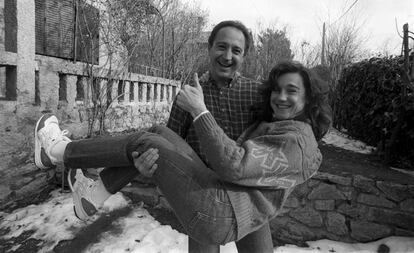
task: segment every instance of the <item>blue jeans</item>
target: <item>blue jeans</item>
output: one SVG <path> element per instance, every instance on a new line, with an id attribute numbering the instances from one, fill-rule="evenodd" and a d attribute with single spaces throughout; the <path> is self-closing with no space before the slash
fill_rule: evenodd
<path id="1" fill-rule="evenodd" d="M 118 191 L 138 175 L 138 170 L 134 167 L 131 155 L 134 150 L 142 153 L 150 148 L 157 148 L 159 152 L 158 167 L 154 175 L 155 182 L 167 199 L 173 210 L 190 237 L 202 245 L 221 244 L 236 240 L 236 234 L 237 225 L 233 209 L 223 183 L 214 172 L 209 169 L 187 143 L 173 131 L 165 127 L 155 127 L 148 130 L 128 135 L 98 138 L 71 142 L 67 146 L 64 156 L 65 165 L 72 168 L 86 168 L 109 167 L 101 172 L 100 176 L 105 186 L 109 192 L 114 193 Z"/>

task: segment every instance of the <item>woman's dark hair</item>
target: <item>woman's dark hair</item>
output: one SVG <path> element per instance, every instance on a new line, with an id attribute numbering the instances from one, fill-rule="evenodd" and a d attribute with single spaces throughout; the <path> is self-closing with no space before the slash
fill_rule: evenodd
<path id="1" fill-rule="evenodd" d="M 214 40 L 219 30 L 225 27 L 233 27 L 239 30 L 243 33 L 245 40 L 244 56 L 245 55 L 246 55 L 250 47 L 252 39 L 249 31 L 245 25 L 238 21 L 230 20 L 226 20 L 228 21 L 223 21 L 216 25 L 213 29 L 208 39 L 208 47 L 210 48 L 213 46 Z"/>
<path id="2" fill-rule="evenodd" d="M 318 141 L 326 134 L 332 122 L 332 111 L 328 101 L 328 96 L 329 88 L 327 83 L 323 81 L 312 71 L 297 62 L 291 61 L 286 61 L 278 64 L 270 71 L 268 79 L 265 81 L 263 93 L 264 97 L 264 110 L 262 116 L 262 120 L 268 121 L 272 121 L 272 115 L 273 111 L 270 105 L 270 97 L 272 92 L 277 84 L 277 79 L 281 76 L 288 73 L 298 73 L 302 78 L 305 88 L 306 103 L 304 110 L 304 115 L 299 116 L 299 119 L 307 122 L 311 125 L 314 135 Z"/>

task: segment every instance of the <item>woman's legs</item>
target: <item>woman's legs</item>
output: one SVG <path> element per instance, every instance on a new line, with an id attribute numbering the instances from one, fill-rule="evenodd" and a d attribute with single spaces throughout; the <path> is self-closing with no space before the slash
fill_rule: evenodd
<path id="1" fill-rule="evenodd" d="M 122 170 L 128 168 L 132 170 L 133 161 L 130 154 L 134 151 L 142 153 L 151 148 L 158 148 L 160 157 L 157 161 L 158 167 L 154 175 L 156 182 L 174 210 L 180 220 L 191 236 L 199 242 L 206 244 L 217 244 L 224 243 L 230 240 L 235 240 L 235 220 L 234 213 L 225 189 L 214 173 L 205 166 L 198 157 L 194 155 L 187 143 L 175 136 L 174 132 L 164 129 L 156 128 L 152 130 L 157 133 L 143 132 L 122 137 L 100 138 L 68 143 L 64 155 L 65 164 L 76 168 L 83 167 L 100 167 L 108 165 L 119 165 L 124 166 Z M 63 135 L 54 116 L 47 118 L 42 118 L 43 122 L 36 127 L 36 133 L 42 132 L 49 138 L 38 139 L 48 142 L 56 141 L 47 136 L 52 130 L 54 135 Z M 82 180 L 82 189 L 89 192 L 91 181 L 84 178 L 78 169 L 75 178 L 75 186 Z M 88 199 L 83 198 L 82 191 L 76 191 L 80 205 L 88 207 L 92 203 L 85 203 Z M 117 174 L 121 176 L 125 186 L 133 177 L 126 178 L 124 173 L 118 170 Z M 96 211 L 92 207 L 84 211 L 87 216 Z M 54 146 L 42 143 L 41 148 Z M 117 181 L 112 178 L 119 186 L 121 181 Z M 176 142 L 172 143 L 168 140 Z"/>
<path id="2" fill-rule="evenodd" d="M 65 154 L 65 165 L 72 168 L 90 168 L 107 167 L 100 172 L 100 179 L 108 192 L 114 194 L 120 190 L 138 175 L 138 170 L 134 167 L 131 154 L 136 148 L 139 137 L 145 133 L 143 132 L 126 135 L 111 137 L 104 137 L 78 141 L 74 141 L 67 146 Z"/>

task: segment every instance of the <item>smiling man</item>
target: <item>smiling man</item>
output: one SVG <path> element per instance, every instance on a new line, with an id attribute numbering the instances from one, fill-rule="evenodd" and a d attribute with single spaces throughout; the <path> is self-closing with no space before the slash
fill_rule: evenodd
<path id="1" fill-rule="evenodd" d="M 252 123 L 257 112 L 254 108 L 255 104 L 262 102 L 261 89 L 261 84 L 250 79 L 243 77 L 238 73 L 241 68 L 245 57 L 251 45 L 252 41 L 250 34 L 246 27 L 242 23 L 235 21 L 223 21 L 214 27 L 208 39 L 208 52 L 210 63 L 209 72 L 203 75 L 200 79 L 200 83 L 203 90 L 204 100 L 206 106 L 226 135 L 235 140 L 240 136 L 245 129 Z M 187 112 L 178 106 L 177 99 L 172 106 L 170 117 L 167 126 L 181 136 L 199 155 L 208 166 L 209 163 L 200 147 L 200 143 L 193 125 L 193 117 Z M 236 243 L 239 252 L 273 252 L 273 246 L 268 223 L 260 229 L 246 236 Z M 200 245 L 189 237 L 189 252 L 219 252 L 219 245 Z"/>

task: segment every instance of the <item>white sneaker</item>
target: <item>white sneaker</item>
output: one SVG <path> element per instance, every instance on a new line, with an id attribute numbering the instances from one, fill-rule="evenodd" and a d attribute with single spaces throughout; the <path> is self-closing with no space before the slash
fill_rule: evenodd
<path id="1" fill-rule="evenodd" d="M 96 213 L 99 206 L 94 200 L 92 196 L 93 196 L 93 192 L 96 188 L 96 181 L 84 176 L 84 175 L 81 169 L 71 169 L 68 174 L 68 179 L 69 185 L 72 191 L 72 195 L 74 204 L 74 210 L 75 214 L 79 219 L 84 221 L 88 220 L 88 218 Z"/>
<path id="2" fill-rule="evenodd" d="M 58 123 L 58 119 L 54 115 L 50 114 L 46 114 L 41 117 L 37 122 L 35 129 L 35 163 L 38 168 L 43 169 L 47 169 L 53 167 L 58 164 L 59 161 L 51 155 L 51 150 L 59 141 L 72 142 L 67 136 L 68 132 L 67 130 L 62 131 L 59 127 Z"/>

